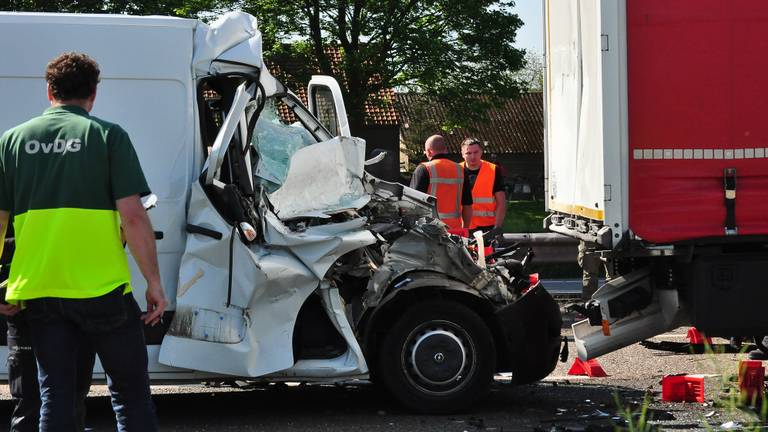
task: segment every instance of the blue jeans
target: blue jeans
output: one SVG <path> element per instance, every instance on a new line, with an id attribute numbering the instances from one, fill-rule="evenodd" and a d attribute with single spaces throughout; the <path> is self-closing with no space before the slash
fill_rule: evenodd
<path id="1" fill-rule="evenodd" d="M 75 379 L 78 348 L 82 341 L 87 341 L 98 355 L 107 376 L 113 409 L 115 413 L 119 431 L 153 432 L 157 430 L 157 423 L 153 404 L 150 393 L 147 366 L 148 359 L 139 308 L 131 293 L 123 295 L 123 286 L 101 297 L 86 299 L 43 298 L 27 301 L 28 321 L 30 325 L 34 350 L 37 361 L 41 393 L 40 432 L 74 431 L 75 427 Z"/>
<path id="2" fill-rule="evenodd" d="M 10 423 L 10 432 L 29 432 L 38 431 L 39 425 L 39 416 L 41 404 L 38 381 L 38 372 L 36 362 L 32 348 L 29 325 L 26 320 L 26 311 L 22 311 L 15 316 L 7 318 L 7 330 L 9 354 L 7 362 L 9 387 L 14 405 Z M 92 372 L 95 359 L 95 354 L 89 345 L 84 344 L 78 352 L 75 408 L 76 430 L 81 431 L 85 430 L 85 402 L 91 383 Z"/>

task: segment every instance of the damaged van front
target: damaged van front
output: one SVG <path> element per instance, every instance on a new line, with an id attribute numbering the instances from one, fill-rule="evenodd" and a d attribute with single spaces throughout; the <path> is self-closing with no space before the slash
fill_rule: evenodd
<path id="1" fill-rule="evenodd" d="M 435 215 L 435 198 L 366 173 L 365 141 L 351 136 L 339 85 L 330 77 L 314 77 L 308 89 L 308 106 L 270 74 L 262 59 L 261 38 L 254 18 L 244 13 L 228 13 L 212 24 L 174 18 L 48 14 L 0 14 L 0 31 L 22 32 L 30 45 L 36 33 L 69 49 L 91 53 L 104 67 L 96 114 L 125 120 L 150 185 L 160 200 L 150 215 L 154 228 L 163 234 L 158 241 L 160 271 L 170 302 L 163 327 L 146 328 L 151 378 L 164 381 L 233 378 L 255 381 L 340 381 L 369 378 L 380 383 L 408 407 L 425 412 L 447 412 L 467 407 L 488 390 L 496 372 L 512 372 L 513 380 L 522 384 L 543 378 L 554 369 L 560 345 L 561 318 L 557 304 L 524 268 L 529 260 L 525 250 L 511 249 L 480 264 L 467 247 L 466 240 L 449 234 Z M 7 61 L 0 65 L 1 94 L 19 102 L 10 116 L 32 116 L 40 107 L 29 98 L 30 86 L 41 82 L 32 65 L 44 65 L 54 48 L 38 46 L 3 47 Z M 134 262 L 130 259 L 134 293 L 141 305 L 146 287 Z"/>
<path id="2" fill-rule="evenodd" d="M 217 128 L 209 150 L 198 180 L 193 183 L 186 224 L 187 244 L 181 261 L 174 319 L 162 343 L 159 361 L 169 366 L 256 379 L 327 380 L 373 377 L 409 407 L 428 412 L 451 411 L 468 405 L 487 390 L 496 371 L 511 371 L 516 382 L 534 382 L 553 370 L 559 350 L 561 318 L 557 305 L 538 282 L 532 283 L 520 260 L 505 256 L 485 268 L 477 264 L 461 239 L 450 235 L 435 215 L 434 198 L 409 188 L 372 177 L 365 170 L 365 141 L 349 136 L 340 89 L 333 79 L 316 76 L 308 88 L 311 112 L 258 61 L 248 69 L 246 59 L 213 57 L 207 74 L 199 79 L 198 89 L 219 95 L 213 102 L 200 95 L 201 129 Z M 246 46 L 260 47 L 255 28 Z M 214 25 L 221 35 L 229 23 L 222 21 Z M 215 120 L 226 114 L 218 127 Z"/>

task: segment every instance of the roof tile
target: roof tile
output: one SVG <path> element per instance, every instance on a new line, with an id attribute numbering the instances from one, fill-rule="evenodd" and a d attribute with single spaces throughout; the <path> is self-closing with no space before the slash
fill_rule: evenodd
<path id="1" fill-rule="evenodd" d="M 396 107 L 396 99 L 394 89 L 382 89 L 376 94 L 370 94 L 365 104 L 366 126 L 396 126 L 400 124 L 400 117 Z M 299 96 L 304 104 L 307 105 L 306 82 L 299 82 L 296 78 L 297 73 L 308 66 L 299 59 L 299 58 L 287 56 L 266 61 L 270 72 Z M 326 47 L 325 52 L 329 55 L 334 73 L 343 78 L 343 72 L 340 68 L 342 61 L 342 49 L 337 47 Z M 319 73 L 319 68 L 316 64 L 309 66 L 312 73 Z M 287 116 L 291 121 L 295 121 L 291 116 Z"/>
<path id="2" fill-rule="evenodd" d="M 448 144 L 450 153 L 460 153 L 461 142 L 468 137 L 474 137 L 486 142 L 485 152 L 500 154 L 505 153 L 543 153 L 543 96 L 540 91 L 521 95 L 518 99 L 509 99 L 501 107 L 490 109 L 488 122 L 473 122 L 466 128 L 458 128 L 447 134 L 443 134 Z M 407 93 L 397 93 L 397 99 L 403 126 L 400 130 L 405 141 L 419 139 L 415 135 L 415 129 L 407 127 L 411 122 L 418 121 L 437 125 L 445 123 L 447 107 L 432 97 L 423 94 Z M 417 107 L 423 107 L 423 116 L 417 120 Z"/>

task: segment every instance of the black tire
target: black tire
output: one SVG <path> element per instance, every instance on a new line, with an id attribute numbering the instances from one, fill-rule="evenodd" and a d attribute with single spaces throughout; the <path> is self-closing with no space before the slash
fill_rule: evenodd
<path id="1" fill-rule="evenodd" d="M 383 340 L 379 352 L 377 378 L 394 397 L 408 408 L 419 412 L 432 414 L 454 412 L 467 408 L 488 392 L 496 368 L 496 351 L 491 333 L 481 318 L 472 310 L 456 302 L 439 300 L 419 303 L 407 309 L 391 328 Z"/>

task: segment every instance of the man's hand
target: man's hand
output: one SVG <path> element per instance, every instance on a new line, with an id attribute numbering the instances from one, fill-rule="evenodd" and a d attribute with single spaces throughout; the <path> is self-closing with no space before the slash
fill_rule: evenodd
<path id="1" fill-rule="evenodd" d="M 147 311 L 146 313 L 142 315 L 142 319 L 146 325 L 153 326 L 160 322 L 163 314 L 167 306 L 167 301 L 165 297 L 164 291 L 161 285 L 159 283 L 155 284 L 151 284 L 146 291 Z"/>
<path id="2" fill-rule="evenodd" d="M 18 313 L 21 309 L 21 308 L 15 305 L 8 304 L 4 303 L 0 303 L 0 315 L 9 316 L 13 316 Z"/>
<path id="3" fill-rule="evenodd" d="M 116 206 L 119 211 L 126 242 L 141 272 L 148 284 L 146 295 L 147 305 L 147 312 L 141 317 L 146 324 L 153 326 L 159 322 L 165 310 L 167 303 L 160 279 L 154 233 L 150 221 L 138 195 L 133 195 L 116 200 Z"/>

